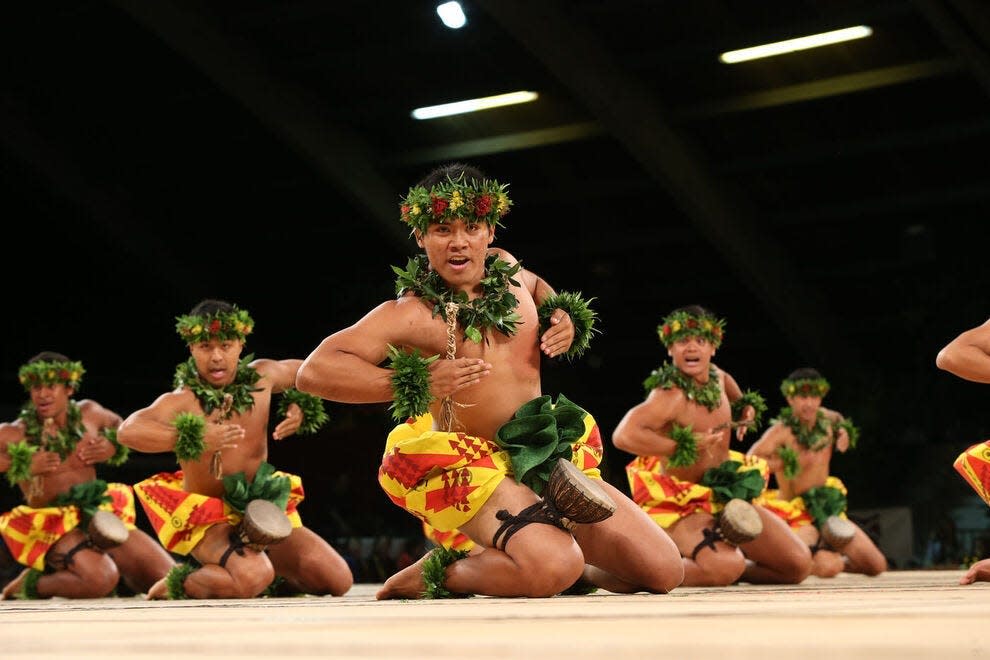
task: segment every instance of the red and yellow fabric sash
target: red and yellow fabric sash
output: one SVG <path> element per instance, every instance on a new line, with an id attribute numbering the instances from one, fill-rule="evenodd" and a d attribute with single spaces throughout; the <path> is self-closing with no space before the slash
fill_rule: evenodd
<path id="1" fill-rule="evenodd" d="M 80 525 L 81 513 L 77 506 L 52 506 L 37 508 L 21 505 L 0 516 L 0 535 L 15 559 L 21 564 L 40 571 L 45 570 L 45 559 L 48 552 L 62 537 Z M 121 483 L 108 483 L 106 492 L 111 498 L 111 502 L 102 504 L 99 508 L 114 513 L 130 530 L 135 528 L 136 514 L 133 491 L 129 485 Z"/>
<path id="2" fill-rule="evenodd" d="M 695 513 L 702 512 L 710 514 L 718 513 L 725 506 L 715 501 L 712 489 L 697 483 L 682 480 L 664 473 L 660 458 L 655 456 L 640 456 L 632 460 L 626 468 L 632 498 L 657 524 L 666 529 L 681 519 Z M 769 466 L 764 459 L 754 456 L 746 456 L 739 451 L 729 450 L 729 460 L 741 463 L 738 472 L 758 469 L 766 484 L 769 477 Z"/>
<path id="3" fill-rule="evenodd" d="M 786 522 L 792 529 L 815 524 L 814 520 L 807 507 L 803 497 L 798 496 L 789 500 L 780 499 L 779 489 L 768 489 L 753 503 L 761 505 Z M 848 494 L 847 488 L 839 478 L 834 476 L 828 476 L 823 486 L 837 489 L 844 495 Z M 845 510 L 837 515 L 842 518 L 847 518 Z"/>
<path id="4" fill-rule="evenodd" d="M 972 446 L 959 455 L 953 464 L 954 467 L 984 501 L 990 506 L 990 439 Z"/>
<path id="5" fill-rule="evenodd" d="M 480 509 L 503 478 L 513 475 L 509 454 L 492 442 L 466 434 L 432 431 L 433 417 L 427 414 L 396 427 L 389 435 L 379 475 L 379 482 L 391 500 L 421 520 L 425 536 L 430 540 L 449 549 L 469 550 L 476 544 L 457 529 Z M 588 414 L 583 418 L 584 434 L 572 443 L 572 462 L 591 478 L 601 479 L 599 466 L 603 456 L 603 447 L 599 428 L 592 415 Z"/>
<path id="6" fill-rule="evenodd" d="M 172 473 L 161 472 L 136 484 L 134 488 L 152 526 L 165 549 L 176 554 L 188 555 L 202 539 L 208 529 L 217 523 L 238 524 L 243 515 L 231 507 L 221 498 L 183 491 L 183 472 L 180 470 Z M 289 476 L 291 489 L 285 511 L 294 528 L 301 527 L 302 522 L 297 510 L 297 505 L 305 499 L 301 478 L 297 475 L 276 471 L 274 476 Z"/>

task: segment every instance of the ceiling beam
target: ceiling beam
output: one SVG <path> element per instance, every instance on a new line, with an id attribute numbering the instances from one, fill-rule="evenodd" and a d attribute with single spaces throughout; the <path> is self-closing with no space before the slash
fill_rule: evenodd
<path id="1" fill-rule="evenodd" d="M 780 325 L 797 352 L 813 363 L 849 354 L 845 346 L 838 344 L 837 321 L 815 291 L 805 286 L 792 267 L 788 256 L 770 235 L 758 233 L 747 213 L 740 211 L 742 200 L 731 198 L 710 174 L 702 156 L 666 122 L 661 105 L 649 89 L 629 74 L 602 45 L 593 32 L 575 23 L 555 1 L 535 3 L 525 0 L 479 0 L 484 9 L 553 73 L 645 170 L 670 192 L 681 208 Z"/>
<path id="2" fill-rule="evenodd" d="M 956 60 L 947 58 L 912 63 L 904 65 L 885 67 L 817 80 L 811 82 L 778 87 L 759 92 L 741 95 L 705 104 L 689 107 L 673 113 L 675 119 L 692 119 L 709 116 L 775 107 L 853 93 L 945 75 L 960 70 L 960 64 Z"/>
<path id="3" fill-rule="evenodd" d="M 52 144 L 34 130 L 31 122 L 0 107 L 0 140 L 7 149 L 53 185 L 60 196 L 82 209 L 110 241 L 109 258 L 120 258 L 124 255 L 140 258 L 154 278 L 168 290 L 180 290 L 192 288 L 194 283 L 187 268 L 166 251 L 160 239 L 149 231 L 121 193 L 108 190 L 92 179 L 92 172 Z M 32 218 L 20 218 L 24 222 L 34 222 Z"/>
<path id="4" fill-rule="evenodd" d="M 581 140 L 601 135 L 603 131 L 596 122 L 583 122 L 555 126 L 547 128 L 496 135 L 484 138 L 449 143 L 403 153 L 396 160 L 403 164 L 416 164 L 467 159 L 478 156 L 488 155 L 510 151 L 515 151 Z"/>
<path id="5" fill-rule="evenodd" d="M 843 95 L 898 84 L 903 84 L 958 71 L 963 67 L 955 58 L 948 58 L 911 63 L 906 65 L 874 69 L 797 85 L 779 87 L 752 94 L 739 95 L 703 104 L 671 109 L 668 116 L 671 121 L 684 122 L 726 114 L 755 110 Z M 473 140 L 437 145 L 429 148 L 407 152 L 398 156 L 395 162 L 403 164 L 418 164 L 460 159 L 581 140 L 602 135 L 604 131 L 595 121 L 560 125 L 537 130 L 508 133 Z"/>
<path id="6" fill-rule="evenodd" d="M 348 131 L 334 126 L 318 110 L 321 100 L 309 98 L 300 90 L 269 74 L 261 59 L 248 49 L 228 38 L 199 15 L 164 2 L 147 2 L 140 0 L 110 0 L 114 5 L 159 38 L 213 81 L 220 89 L 239 102 L 268 129 L 299 153 L 356 208 L 361 210 L 378 223 L 379 228 L 399 251 L 409 250 L 408 234 L 398 221 L 397 206 L 398 193 L 376 170 L 377 156 L 369 146 Z"/>
<path id="7" fill-rule="evenodd" d="M 987 49 L 990 45 L 990 19 L 985 5 L 959 0 L 955 2 L 944 2 L 937 0 L 914 0 L 920 12 L 933 28 L 949 51 L 955 54 L 967 67 L 985 92 L 990 95 L 990 54 Z"/>

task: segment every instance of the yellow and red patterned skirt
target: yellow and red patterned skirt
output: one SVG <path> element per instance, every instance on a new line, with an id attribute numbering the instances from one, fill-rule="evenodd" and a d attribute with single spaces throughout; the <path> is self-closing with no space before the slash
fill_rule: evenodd
<path id="1" fill-rule="evenodd" d="M 379 475 L 379 482 L 391 500 L 421 520 L 425 537 L 449 549 L 470 550 L 476 544 L 457 529 L 475 515 L 505 477 L 513 475 L 510 455 L 493 442 L 463 433 L 433 431 L 433 417 L 428 413 L 395 427 L 388 437 Z M 601 479 L 599 467 L 604 452 L 599 429 L 592 415 L 586 414 L 583 419 L 584 434 L 572 443 L 572 462 L 591 478 Z"/>
<path id="2" fill-rule="evenodd" d="M 800 496 L 795 497 L 789 500 L 780 499 L 779 489 L 766 489 L 762 495 L 753 502 L 762 506 L 770 511 L 786 522 L 793 529 L 816 524 L 807 507 L 804 498 Z M 839 478 L 830 475 L 822 486 L 837 489 L 844 495 L 848 494 L 847 488 Z M 847 518 L 845 510 L 837 515 L 842 518 Z"/>
<path id="3" fill-rule="evenodd" d="M 172 473 L 162 472 L 135 484 L 134 488 L 154 530 L 165 549 L 176 554 L 187 555 L 192 552 L 211 526 L 221 523 L 236 525 L 241 521 L 242 514 L 229 506 L 222 498 L 203 495 L 183 490 L 183 472 L 180 470 Z M 300 476 L 275 470 L 273 476 L 290 478 L 290 492 L 285 511 L 294 528 L 302 527 L 302 522 L 297 510 L 298 505 L 305 498 Z"/>
<path id="4" fill-rule="evenodd" d="M 79 508 L 75 506 L 53 506 L 37 508 L 21 505 L 0 516 L 0 534 L 14 558 L 21 564 L 40 571 L 44 571 L 47 552 L 66 534 L 79 526 L 81 517 Z M 133 491 L 129 485 L 121 483 L 108 483 L 106 492 L 111 498 L 111 502 L 102 504 L 99 508 L 114 513 L 130 530 L 135 528 L 136 515 Z"/>
<path id="5" fill-rule="evenodd" d="M 953 464 L 955 468 L 985 502 L 990 506 L 990 439 L 972 446 L 959 455 Z"/>
<path id="6" fill-rule="evenodd" d="M 725 506 L 715 501 L 713 490 L 707 486 L 679 479 L 663 472 L 663 466 L 658 456 L 641 456 L 632 460 L 626 468 L 632 498 L 657 524 L 666 529 L 687 516 L 701 512 L 715 515 Z M 765 484 L 769 477 L 769 466 L 764 459 L 754 456 L 747 456 L 737 451 L 729 450 L 729 460 L 741 463 L 737 471 L 759 470 Z"/>

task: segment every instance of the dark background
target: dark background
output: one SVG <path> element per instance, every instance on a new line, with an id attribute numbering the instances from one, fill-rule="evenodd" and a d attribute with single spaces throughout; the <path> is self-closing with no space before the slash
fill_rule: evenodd
<path id="1" fill-rule="evenodd" d="M 266 358 L 304 357 L 326 336 L 394 294 L 391 264 L 403 264 L 416 248 L 398 221 L 397 201 L 414 182 L 437 164 L 466 159 L 509 186 L 515 205 L 495 241 L 558 288 L 594 297 L 602 332 L 582 362 L 546 365 L 545 391 L 565 393 L 595 413 L 606 441 L 626 410 L 643 399 L 642 381 L 666 356 L 654 332 L 660 318 L 675 307 L 699 302 L 727 320 L 727 336 L 715 360 L 746 388 L 759 389 L 776 412 L 780 379 L 797 366 L 815 366 L 833 383 L 826 404 L 849 415 L 862 429 L 860 448 L 834 460 L 834 471 L 849 485 L 851 508 L 911 506 L 919 549 L 950 509 L 973 495 L 950 465 L 958 453 L 990 432 L 989 389 L 936 370 L 934 356 L 955 334 L 986 321 L 990 121 L 990 8 L 978 0 L 569 1 L 495 0 L 464 2 L 469 25 L 455 32 L 441 26 L 431 2 L 344 3 L 319 1 L 27 2 L 7 8 L 1 25 L 0 172 L 6 287 L 0 358 L 0 413 L 12 421 L 26 396 L 15 380 L 18 366 L 40 350 L 56 350 L 83 361 L 88 370 L 81 393 L 126 415 L 170 388 L 174 366 L 189 354 L 174 333 L 174 320 L 205 296 L 228 299 L 251 311 L 257 325 L 246 349 Z M 386 407 L 326 404 L 333 424 L 318 435 L 272 444 L 270 461 L 305 478 L 304 520 L 327 538 L 416 534 L 418 526 L 382 494 L 374 477 L 390 420 Z M 875 32 L 860 41 L 731 66 L 718 62 L 721 51 L 860 24 Z M 422 122 L 409 118 L 413 107 L 521 89 L 539 92 L 536 103 Z M 140 455 L 107 476 L 132 482 L 175 465 L 172 455 Z M 627 455 L 608 446 L 606 478 L 624 490 Z"/>

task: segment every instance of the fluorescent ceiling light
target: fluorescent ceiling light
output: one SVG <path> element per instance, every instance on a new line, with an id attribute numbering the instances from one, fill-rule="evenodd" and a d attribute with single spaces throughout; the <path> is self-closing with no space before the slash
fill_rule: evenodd
<path id="1" fill-rule="evenodd" d="M 527 91 L 520 91 L 510 93 L 432 106 L 421 107 L 412 111 L 412 117 L 422 120 L 489 109 L 497 107 L 534 101 L 538 97 L 538 93 Z"/>
<path id="2" fill-rule="evenodd" d="M 726 52 L 720 55 L 720 60 L 725 63 L 730 64 L 823 46 L 866 37 L 872 35 L 872 30 L 869 26 L 861 25 L 852 27 L 818 34 L 752 47 Z"/>
<path id="3" fill-rule="evenodd" d="M 463 27 L 466 23 L 466 17 L 459 2 L 453 1 L 441 4 L 436 7 L 437 12 L 445 26 L 452 29 L 457 29 Z"/>

